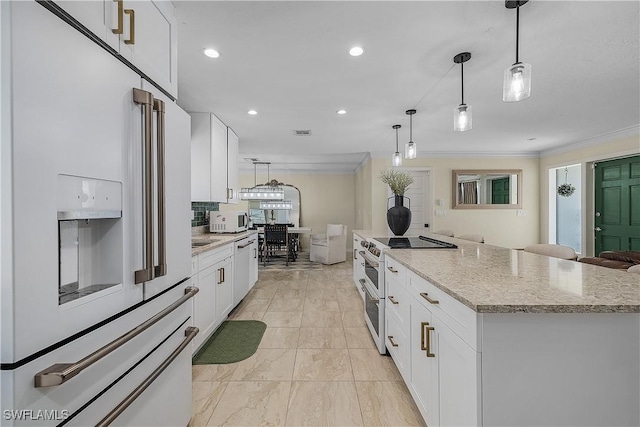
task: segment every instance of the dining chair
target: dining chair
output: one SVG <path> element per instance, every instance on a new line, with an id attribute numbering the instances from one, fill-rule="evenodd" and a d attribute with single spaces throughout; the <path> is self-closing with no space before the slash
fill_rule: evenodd
<path id="1" fill-rule="evenodd" d="M 484 243 L 484 237 L 480 235 L 476 234 L 465 234 L 457 237 L 460 239 L 471 241 L 478 243 Z"/>
<path id="2" fill-rule="evenodd" d="M 347 226 L 342 224 L 327 224 L 327 229 L 326 233 L 320 234 L 312 234 L 310 240 L 310 261 L 323 263 L 328 265 L 346 261 L 346 252 Z"/>
<path id="3" fill-rule="evenodd" d="M 524 248 L 525 252 L 533 253 L 541 255 L 545 255 L 551 257 L 569 260 L 577 260 L 577 255 L 575 251 L 570 247 L 562 245 L 556 244 L 532 244 Z"/>
<path id="4" fill-rule="evenodd" d="M 286 265 L 288 266 L 289 258 L 289 247 L 288 226 L 285 224 L 266 224 L 264 227 L 264 248 L 263 261 L 265 266 L 271 256 L 275 256 L 275 250 L 285 250 Z"/>

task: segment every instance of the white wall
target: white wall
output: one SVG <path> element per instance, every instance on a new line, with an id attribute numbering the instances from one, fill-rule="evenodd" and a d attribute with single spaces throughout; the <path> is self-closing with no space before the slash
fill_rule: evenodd
<path id="1" fill-rule="evenodd" d="M 562 152 L 557 152 L 543 155 L 540 160 L 540 214 L 540 242 L 547 243 L 549 239 L 549 193 L 553 190 L 549 186 L 549 169 L 569 165 L 580 164 L 583 172 L 582 200 L 583 212 L 583 256 L 594 256 L 593 234 L 594 222 L 594 203 L 593 198 L 594 190 L 591 163 L 600 161 L 640 154 L 640 134 L 629 137 L 616 138 L 612 136 L 611 140 L 591 143 L 572 149 L 565 148 Z"/>
<path id="2" fill-rule="evenodd" d="M 355 177 L 354 173 L 337 174 L 285 172 L 271 171 L 270 178 L 296 187 L 300 190 L 301 198 L 301 216 L 300 225 L 306 227 L 312 227 L 313 234 L 326 232 L 327 223 L 340 224 L 346 224 L 348 228 L 347 250 L 351 252 L 351 232 L 354 228 L 356 223 L 355 204 Z M 220 204 L 220 211 L 248 210 L 248 202 L 241 201 L 237 204 Z M 241 173 L 239 179 L 241 188 L 254 186 L 254 174 Z M 308 234 L 301 239 L 304 250 L 308 250 Z M 263 184 L 266 179 L 258 177 L 258 184 Z"/>
<path id="3" fill-rule="evenodd" d="M 445 211 L 446 216 L 434 216 L 431 230 L 446 229 L 453 230 L 456 235 L 471 233 L 484 235 L 486 243 L 507 247 L 519 248 L 538 242 L 539 230 L 539 159 L 527 157 L 478 157 L 474 158 L 460 157 L 450 158 L 420 158 L 404 162 L 403 167 L 431 167 L 435 200 L 442 200 L 442 206 L 434 205 L 434 209 Z M 527 211 L 527 216 L 516 216 L 516 209 L 472 209 L 456 210 L 452 209 L 452 173 L 453 169 L 523 169 L 523 200 L 522 209 Z M 386 216 L 387 186 L 378 179 L 378 175 L 381 170 L 390 168 L 390 158 L 372 158 L 370 175 L 372 184 L 371 193 L 371 229 L 378 231 L 387 231 Z"/>

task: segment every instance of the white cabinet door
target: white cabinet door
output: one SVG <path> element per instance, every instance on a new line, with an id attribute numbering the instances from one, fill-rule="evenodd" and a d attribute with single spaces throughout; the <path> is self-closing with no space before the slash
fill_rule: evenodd
<path id="1" fill-rule="evenodd" d="M 214 266 L 217 272 L 216 278 L 215 297 L 216 326 L 227 318 L 228 314 L 234 306 L 234 294 L 233 290 L 234 272 L 234 257 L 229 257 Z"/>
<path id="2" fill-rule="evenodd" d="M 250 288 L 250 262 L 252 258 L 250 238 L 247 237 L 235 243 L 235 249 L 234 260 L 235 264 L 234 273 L 234 292 L 233 305 L 236 306 L 247 294 Z"/>
<path id="3" fill-rule="evenodd" d="M 155 82 L 175 97 L 177 97 L 177 28 L 173 5 L 168 1 L 124 1 L 124 31 L 120 38 L 119 53 Z"/>
<path id="4" fill-rule="evenodd" d="M 211 114 L 211 138 L 210 165 L 210 201 L 227 203 L 227 159 L 228 155 L 227 146 L 227 126 L 219 119 L 215 115 Z"/>
<path id="5" fill-rule="evenodd" d="M 251 248 L 249 266 L 250 276 L 249 287 L 249 291 L 255 285 L 258 279 L 258 240 L 257 233 L 254 237 L 253 242 L 250 247 Z"/>
<path id="6" fill-rule="evenodd" d="M 227 185 L 228 189 L 227 200 L 228 203 L 238 203 L 239 199 L 239 182 L 238 159 L 239 140 L 237 135 L 231 128 L 227 128 Z"/>
<path id="7" fill-rule="evenodd" d="M 117 9 L 116 3 L 109 1 L 99 1 L 56 1 L 55 3 L 99 38 L 117 51 L 119 47 L 119 36 L 111 30 L 117 30 L 117 20 L 111 9 Z"/>
<path id="8" fill-rule="evenodd" d="M 199 272 L 197 280 L 199 291 L 194 297 L 196 309 L 195 312 L 195 326 L 201 330 L 194 340 L 193 350 L 196 350 L 208 337 L 212 332 L 216 324 L 216 313 L 215 309 L 216 295 L 216 289 L 219 276 L 217 265 L 214 265 Z"/>
<path id="9" fill-rule="evenodd" d="M 467 344 L 435 315 L 431 318 L 434 329 L 431 333 L 431 342 L 435 342 L 435 358 L 438 365 L 439 401 L 439 417 L 441 426 L 472 426 L 479 425 L 481 420 L 478 413 L 479 389 L 478 372 L 479 354 Z"/>
<path id="10" fill-rule="evenodd" d="M 211 139 L 211 115 L 207 113 L 191 113 L 191 201 L 210 201 L 211 195 L 211 152 L 212 148 Z"/>
<path id="11" fill-rule="evenodd" d="M 410 336 L 411 358 L 411 381 L 410 386 L 414 392 L 417 405 L 425 420 L 430 427 L 440 426 L 438 382 L 438 366 L 437 343 L 434 336 L 433 330 L 427 328 L 433 328 L 433 317 L 431 312 L 418 303 L 411 303 L 411 321 Z"/>

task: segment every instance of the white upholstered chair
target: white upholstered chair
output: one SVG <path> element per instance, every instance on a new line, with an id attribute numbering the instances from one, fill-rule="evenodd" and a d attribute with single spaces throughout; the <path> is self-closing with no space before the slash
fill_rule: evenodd
<path id="1" fill-rule="evenodd" d="M 451 237 L 455 237 L 454 234 L 454 232 L 450 230 L 437 230 L 439 231 L 435 231 L 434 234 L 437 234 L 446 236 Z"/>
<path id="2" fill-rule="evenodd" d="M 577 260 L 577 255 L 574 250 L 570 247 L 562 245 L 554 244 L 534 244 L 528 246 L 524 248 L 524 251 L 537 254 L 544 255 L 551 257 L 569 260 Z"/>
<path id="3" fill-rule="evenodd" d="M 465 234 L 457 237 L 460 239 L 471 241 L 478 243 L 484 243 L 484 239 L 483 236 L 476 234 Z"/>
<path id="4" fill-rule="evenodd" d="M 328 224 L 326 234 L 315 234 L 311 235 L 310 244 L 310 261 L 315 262 L 319 262 L 325 264 L 333 264 L 346 261 L 347 226 L 340 224 Z"/>

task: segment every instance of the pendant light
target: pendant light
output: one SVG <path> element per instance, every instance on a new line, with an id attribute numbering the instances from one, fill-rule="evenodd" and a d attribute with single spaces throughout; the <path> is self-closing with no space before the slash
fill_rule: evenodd
<path id="1" fill-rule="evenodd" d="M 459 63 L 461 66 L 461 104 L 454 109 L 454 131 L 466 131 L 472 129 L 472 107 L 464 103 L 464 63 L 468 61 L 471 57 L 471 53 L 467 52 L 456 54 L 453 59 L 454 63 Z"/>
<path id="2" fill-rule="evenodd" d="M 410 138 L 409 142 L 405 144 L 405 159 L 415 159 L 417 156 L 417 149 L 415 144 L 412 139 L 412 116 L 416 113 L 415 109 L 406 110 L 406 114 L 410 116 Z"/>
<path id="3" fill-rule="evenodd" d="M 398 124 L 392 126 L 394 130 L 395 128 L 396 134 L 396 152 L 393 154 L 392 159 L 392 166 L 401 166 L 402 162 L 402 157 L 398 149 L 398 129 L 402 126 Z"/>
<path id="4" fill-rule="evenodd" d="M 517 102 L 529 98 L 531 93 L 531 65 L 527 63 L 521 63 L 519 60 L 519 8 L 528 2 L 528 0 L 506 0 L 505 7 L 509 9 L 516 8 L 516 62 L 505 70 L 504 76 L 503 93 L 503 101 L 508 102 Z"/>
<path id="5" fill-rule="evenodd" d="M 270 185 L 270 175 L 269 170 L 270 162 L 254 162 L 254 187 L 248 188 L 242 188 L 239 193 L 240 200 L 284 200 L 284 190 L 280 187 Z M 257 164 L 267 164 L 267 171 L 268 181 L 266 185 L 256 185 L 257 180 L 256 167 Z"/>

